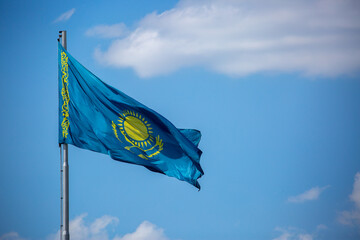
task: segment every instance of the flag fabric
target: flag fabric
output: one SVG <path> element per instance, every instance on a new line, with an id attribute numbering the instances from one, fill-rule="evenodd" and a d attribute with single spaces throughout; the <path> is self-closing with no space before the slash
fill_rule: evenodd
<path id="1" fill-rule="evenodd" d="M 81 148 L 110 155 L 115 160 L 144 166 L 152 171 L 161 173 L 190 183 L 200 189 L 198 180 L 204 173 L 199 162 L 202 153 L 198 146 L 202 134 L 198 130 L 190 129 L 178 129 L 170 122 L 161 115 L 118 90 L 106 84 L 89 71 L 70 55 L 59 42 L 58 48 L 59 82 L 59 144 L 66 143 Z"/>

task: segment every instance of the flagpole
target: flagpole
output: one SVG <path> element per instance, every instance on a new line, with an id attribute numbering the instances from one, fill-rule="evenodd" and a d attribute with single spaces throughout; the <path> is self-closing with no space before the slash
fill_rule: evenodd
<path id="1" fill-rule="evenodd" d="M 68 144 L 63 144 L 63 194 L 64 197 L 63 202 L 63 240 L 70 240 L 69 225 L 69 175 L 68 154 Z"/>
<path id="2" fill-rule="evenodd" d="M 63 208 L 63 215 L 62 220 L 63 218 L 62 239 L 65 240 L 70 240 L 69 225 L 69 175 L 68 154 L 68 144 L 64 143 L 63 145 L 62 143 L 63 153 L 62 155 L 63 157 L 63 202 L 62 200 L 63 205 L 62 210 Z M 60 31 L 61 33 L 61 43 L 64 49 L 67 50 L 67 46 L 66 31 Z"/>

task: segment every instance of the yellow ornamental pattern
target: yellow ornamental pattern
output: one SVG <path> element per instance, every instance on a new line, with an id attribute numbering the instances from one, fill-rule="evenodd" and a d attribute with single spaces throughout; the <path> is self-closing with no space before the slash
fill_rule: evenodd
<path id="1" fill-rule="evenodd" d="M 113 131 L 117 139 L 121 142 L 123 142 L 119 139 L 116 127 L 116 125 L 112 120 L 112 125 Z"/>
<path id="2" fill-rule="evenodd" d="M 68 88 L 68 61 L 68 57 L 66 53 L 62 51 L 61 54 L 61 65 L 62 85 L 61 94 L 63 99 L 62 112 L 61 111 L 63 118 L 61 125 L 62 129 L 62 134 L 64 138 L 67 138 L 69 125 L 69 100 L 70 100 Z"/>

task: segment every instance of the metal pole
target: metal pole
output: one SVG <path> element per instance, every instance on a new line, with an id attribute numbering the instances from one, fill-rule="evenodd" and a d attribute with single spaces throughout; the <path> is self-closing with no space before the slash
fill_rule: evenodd
<path id="1" fill-rule="evenodd" d="M 63 144 L 63 194 L 63 235 L 63 240 L 70 240 L 69 225 L 69 175 L 68 154 L 68 144 Z"/>
<path id="2" fill-rule="evenodd" d="M 62 156 L 62 147 L 59 143 L 60 155 L 60 240 L 64 240 L 62 239 L 63 221 L 63 188 L 63 170 L 62 165 L 63 161 Z"/>
<path id="3" fill-rule="evenodd" d="M 68 144 L 62 144 L 63 150 L 63 202 L 63 230 L 62 234 L 63 240 L 70 240 L 69 225 L 69 175 L 68 154 Z M 67 49 L 66 31 L 61 31 L 62 35 L 61 42 L 65 50 Z"/>

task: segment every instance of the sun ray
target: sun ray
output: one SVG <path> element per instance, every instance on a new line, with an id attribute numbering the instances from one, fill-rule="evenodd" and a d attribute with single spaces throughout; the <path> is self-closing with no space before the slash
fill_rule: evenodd
<path id="1" fill-rule="evenodd" d="M 126 109 L 120 115 L 117 126 L 122 134 L 128 142 L 137 147 L 145 151 L 147 149 L 151 149 L 155 147 L 154 145 L 158 140 L 153 136 L 154 132 L 153 128 L 152 128 L 150 123 L 144 116 L 137 112 L 132 110 Z"/>

